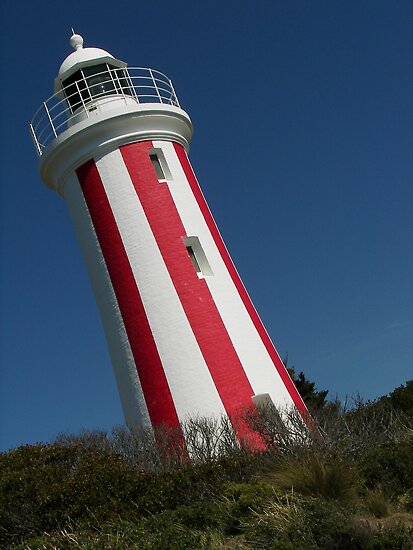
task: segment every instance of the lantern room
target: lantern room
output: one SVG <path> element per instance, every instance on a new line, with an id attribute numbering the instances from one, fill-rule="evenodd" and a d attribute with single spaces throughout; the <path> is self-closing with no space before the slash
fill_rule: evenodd
<path id="1" fill-rule="evenodd" d="M 58 76 L 55 81 L 55 92 L 63 94 L 72 113 L 92 101 L 106 96 L 121 95 L 133 95 L 131 89 L 130 78 L 126 69 L 127 63 L 116 59 L 106 51 L 98 48 L 83 48 L 83 37 L 74 33 L 70 40 L 71 46 L 76 50 L 66 58 L 60 68 Z"/>
<path id="2" fill-rule="evenodd" d="M 143 114 L 145 110 L 156 111 L 155 104 L 160 104 L 157 113 L 169 114 L 182 119 L 182 115 L 189 124 L 191 135 L 192 129 L 188 115 L 182 111 L 171 80 L 163 73 L 154 69 L 142 67 L 130 67 L 124 62 L 114 57 L 107 51 L 93 47 L 83 47 L 83 38 L 77 34 L 73 34 L 69 42 L 75 50 L 63 62 L 54 83 L 54 95 L 43 102 L 33 117 L 30 128 L 35 146 L 40 156 L 63 134 L 75 127 L 79 130 L 81 125 L 90 125 L 107 118 L 114 117 L 131 112 Z M 187 144 L 187 139 L 183 142 Z"/>

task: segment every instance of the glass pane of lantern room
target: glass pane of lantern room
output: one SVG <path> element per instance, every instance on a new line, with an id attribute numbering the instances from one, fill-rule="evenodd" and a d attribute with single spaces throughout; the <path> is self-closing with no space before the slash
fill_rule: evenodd
<path id="1" fill-rule="evenodd" d="M 79 70 L 62 82 L 63 86 L 64 92 L 72 112 L 79 108 L 82 104 L 82 100 L 86 101 L 90 99 L 89 91 L 87 89 L 83 74 L 81 70 Z"/>
<path id="2" fill-rule="evenodd" d="M 131 87 L 132 82 L 128 74 L 127 70 L 123 69 L 118 69 L 114 71 L 113 70 L 112 75 L 115 81 L 116 88 L 119 89 L 119 93 L 129 95 L 133 95 Z"/>
<path id="3" fill-rule="evenodd" d="M 93 98 L 99 97 L 105 95 L 117 93 L 113 80 L 109 71 L 109 66 L 106 64 L 101 64 L 90 67 L 87 67 L 83 69 L 85 75 L 88 88 L 90 93 Z"/>

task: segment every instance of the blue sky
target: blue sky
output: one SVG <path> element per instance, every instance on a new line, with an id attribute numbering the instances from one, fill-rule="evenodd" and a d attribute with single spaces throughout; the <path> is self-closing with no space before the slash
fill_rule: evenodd
<path id="1" fill-rule="evenodd" d="M 196 128 L 189 156 L 238 270 L 281 356 L 289 353 L 289 362 L 333 396 L 360 395 L 372 400 L 413 377 L 413 109 L 413 4 L 409 1 L 360 0 L 221 2 L 87 2 L 15 2 L 3 0 L 1 39 L 2 74 L 1 195 L 1 326 L 0 449 L 51 439 L 59 433 L 98 428 L 108 429 L 124 421 L 100 322 L 85 268 L 63 200 L 43 186 L 38 175 L 37 158 L 27 127 L 37 107 L 53 93 L 53 80 L 63 59 L 70 53 L 70 27 L 84 36 L 86 46 L 99 46 L 133 66 L 150 66 L 171 76 L 183 108 L 189 113 Z"/>

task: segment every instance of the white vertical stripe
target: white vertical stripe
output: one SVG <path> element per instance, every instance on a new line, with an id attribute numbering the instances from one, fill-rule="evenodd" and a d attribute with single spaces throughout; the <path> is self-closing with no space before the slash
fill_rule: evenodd
<path id="1" fill-rule="evenodd" d="M 172 143 L 160 141 L 154 141 L 153 146 L 162 150 L 173 178 L 168 185 L 182 222 L 188 235 L 198 236 L 214 275 L 206 276 L 205 280 L 240 360 L 255 394 L 268 393 L 278 407 L 293 406 L 293 401 L 262 341 L 242 301 L 215 243 L 200 209 L 190 187 Z"/>
<path id="2" fill-rule="evenodd" d="M 118 386 L 126 422 L 129 427 L 151 427 L 150 420 L 140 382 L 137 374 L 136 367 L 122 317 L 106 265 L 85 200 L 78 181 L 76 174 L 72 174 L 65 185 L 64 196 L 74 225 L 89 274 L 104 328 L 114 371 Z"/>
<path id="3" fill-rule="evenodd" d="M 120 152 L 116 150 L 96 162 L 97 167 L 116 221 L 144 307 L 171 392 L 178 416 L 181 421 L 193 415 L 209 416 L 225 414 L 225 410 L 182 306 L 155 239 Z"/>

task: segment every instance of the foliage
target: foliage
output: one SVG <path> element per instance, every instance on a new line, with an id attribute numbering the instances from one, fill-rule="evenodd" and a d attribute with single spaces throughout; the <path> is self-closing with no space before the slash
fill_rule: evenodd
<path id="1" fill-rule="evenodd" d="M 400 495 L 413 488 L 413 434 L 410 434 L 399 441 L 388 441 L 371 448 L 363 455 L 359 461 L 359 466 L 368 487 L 374 487 L 380 484 L 387 493 L 393 495 Z"/>
<path id="2" fill-rule="evenodd" d="M 401 524 L 395 526 L 388 529 L 381 529 L 379 533 L 375 537 L 372 544 L 372 550 L 412 550 L 413 546 L 413 530 L 407 528 Z"/>
<path id="3" fill-rule="evenodd" d="M 399 497 L 399 501 L 404 507 L 408 512 L 413 512 L 413 487 L 411 488 L 410 488 L 404 493 Z"/>
<path id="4" fill-rule="evenodd" d="M 201 550 L 210 548 L 210 536 L 201 532 L 186 528 L 178 523 L 168 521 L 161 516 L 156 521 L 146 520 L 138 523 L 122 521 L 106 525 L 102 528 L 81 528 L 75 525 L 53 533 L 31 540 L 26 544 L 19 545 L 13 548 L 24 550 L 70 550 L 76 548 L 84 550 L 122 550 L 130 548 L 139 548 L 139 550 L 176 550 L 197 549 Z"/>
<path id="5" fill-rule="evenodd" d="M 413 412 L 413 380 L 409 380 L 411 381 L 407 381 L 405 385 L 401 385 L 388 395 L 388 399 L 393 407 L 397 410 L 412 414 Z M 381 399 L 387 399 L 385 397 Z"/>
<path id="6" fill-rule="evenodd" d="M 90 438 L 84 437 L 85 444 L 68 442 L 64 444 L 40 445 L 22 447 L 0 456 L 1 477 L 0 482 L 0 523 L 2 527 L 1 536 L 4 541 L 15 541 L 60 528 L 65 528 L 69 521 L 76 522 L 91 522 L 97 525 L 115 520 L 119 517 L 128 521 L 200 501 L 220 492 L 227 481 L 243 481 L 254 466 L 254 456 L 247 458 L 242 451 L 232 457 L 225 457 L 217 461 L 208 461 L 195 465 L 187 462 L 179 468 L 170 466 L 172 470 L 153 473 L 136 468 L 128 459 L 114 451 L 109 451 L 106 446 L 100 450 L 96 444 L 96 434 L 92 434 Z"/>
<path id="7" fill-rule="evenodd" d="M 368 490 L 365 497 L 366 509 L 377 518 L 382 518 L 389 515 L 391 508 L 391 504 L 388 497 L 385 493 L 381 485 L 379 483 L 374 489 Z"/>
<path id="8" fill-rule="evenodd" d="M 123 507 L 123 502 L 132 500 L 134 496 L 132 480 L 139 481 L 134 473 L 119 456 L 96 450 L 85 449 L 77 445 L 63 446 L 55 444 L 21 447 L 9 453 L 0 455 L 0 468 L 2 473 L 0 480 L 0 524 L 5 535 L 17 539 L 25 536 L 52 530 L 65 523 L 67 515 L 74 520 L 89 516 L 91 510 L 101 520 L 113 520 Z"/>
<path id="9" fill-rule="evenodd" d="M 355 522 L 346 508 L 342 508 L 337 502 L 299 496 L 291 493 L 272 501 L 259 513 L 255 514 L 247 524 L 247 540 L 257 549 L 266 548 L 270 549 L 287 548 L 300 550 L 323 549 L 339 549 L 348 550 L 368 547 L 372 537 L 370 531 L 363 528 Z"/>
<path id="10" fill-rule="evenodd" d="M 316 383 L 308 380 L 302 371 L 296 374 L 294 366 L 288 368 L 288 353 L 283 361 L 284 364 L 287 369 L 290 376 L 302 398 L 311 413 L 313 413 L 319 410 L 326 405 L 327 401 L 326 401 L 328 390 L 322 390 L 320 391 L 316 390 Z"/>
<path id="11" fill-rule="evenodd" d="M 352 465 L 342 460 L 329 458 L 322 454 L 309 452 L 300 457 L 287 457 L 276 466 L 273 473 L 267 477 L 267 481 L 280 489 L 289 490 L 305 495 L 336 500 L 349 503 L 356 501 L 359 481 Z"/>
<path id="12" fill-rule="evenodd" d="M 275 493 L 272 487 L 265 483 L 231 483 L 226 486 L 223 492 L 223 500 L 225 504 L 226 515 L 224 527 L 224 533 L 232 535 L 242 532 L 242 523 L 245 517 L 250 515 L 250 513 L 260 510 L 274 495 Z"/>
<path id="13" fill-rule="evenodd" d="M 269 549 L 363 549 L 412 548 L 413 436 L 410 400 L 412 385 L 408 383 L 374 403 L 359 400 L 350 411 L 341 402 L 323 406 L 307 423 L 293 411 L 269 409 L 246 414 L 243 419 L 265 441 L 266 449 L 260 452 L 237 443 L 231 425 L 225 420 L 191 419 L 183 428 L 187 444 L 183 445 L 182 434 L 160 427 L 155 434 L 142 431 L 132 433 L 124 428 L 115 429 L 112 433 L 96 432 L 59 437 L 54 443 L 21 447 L 0 455 L 0 547 L 5 548 L 36 549 L 110 549 L 137 548 L 145 550 L 166 549 L 254 550 Z"/>

